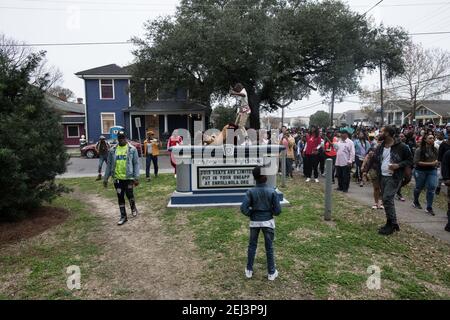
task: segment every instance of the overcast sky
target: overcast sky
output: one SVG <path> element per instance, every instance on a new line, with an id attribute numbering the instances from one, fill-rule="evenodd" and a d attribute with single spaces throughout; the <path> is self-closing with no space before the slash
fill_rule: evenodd
<path id="1" fill-rule="evenodd" d="M 108 42 L 127 41 L 133 36 L 143 36 L 143 23 L 149 19 L 174 13 L 178 2 L 174 0 L 72 0 L 0 0 L 0 32 L 11 38 L 33 44 L 87 42 Z M 123 66 L 133 61 L 132 44 L 120 45 L 60 46 L 44 46 L 36 48 L 46 50 L 49 63 L 60 69 L 64 76 L 63 86 L 71 89 L 77 97 L 84 97 L 83 81 L 75 76 L 75 72 L 103 65 L 114 63 Z M 382 4 L 371 11 L 370 15 L 380 24 L 402 26 L 412 33 L 421 32 L 450 31 L 450 0 L 384 0 Z M 307 116 L 319 110 L 329 110 L 327 105 L 304 108 L 324 99 L 314 93 L 309 99 L 293 103 L 286 111 L 286 116 Z M 426 48 L 440 47 L 450 51 L 450 34 L 434 35 L 414 36 L 412 40 L 422 43 Z M 347 2 L 353 10 L 363 13 L 380 0 L 349 0 Z M 352 97 L 336 105 L 335 113 L 351 109 L 360 109 L 356 98 Z M 377 86 L 378 74 L 364 76 L 363 86 L 373 89 Z"/>

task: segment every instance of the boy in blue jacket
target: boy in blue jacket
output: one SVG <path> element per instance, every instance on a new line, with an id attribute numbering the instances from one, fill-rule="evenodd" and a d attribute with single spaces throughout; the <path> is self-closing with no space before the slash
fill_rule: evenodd
<path id="1" fill-rule="evenodd" d="M 249 241 L 247 266 L 245 273 L 247 278 L 251 278 L 253 274 L 253 265 L 256 253 L 259 233 L 262 231 L 264 235 L 267 260 L 268 274 L 268 280 L 273 281 L 278 276 L 278 272 L 275 267 L 275 262 L 273 250 L 273 246 L 275 223 L 273 216 L 278 216 L 281 212 L 281 205 L 277 194 L 274 188 L 267 186 L 267 176 L 262 174 L 262 167 L 258 166 L 253 169 L 253 175 L 256 182 L 256 186 L 248 190 L 240 208 L 242 213 L 250 218 L 250 237 Z"/>

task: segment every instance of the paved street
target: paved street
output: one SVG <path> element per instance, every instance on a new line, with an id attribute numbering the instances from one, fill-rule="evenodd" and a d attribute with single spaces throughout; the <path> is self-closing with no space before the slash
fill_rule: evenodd
<path id="1" fill-rule="evenodd" d="M 62 178 L 71 178 L 88 177 L 92 177 L 97 175 L 98 165 L 98 159 L 89 159 L 77 157 L 74 157 L 69 160 L 68 168 L 66 173 L 60 176 Z M 159 157 L 158 161 L 159 167 L 159 173 L 172 173 L 173 169 L 170 163 L 169 156 L 165 155 Z M 143 157 L 141 160 L 141 173 L 145 175 L 145 160 Z M 153 164 L 151 167 L 151 172 L 153 175 Z M 102 172 L 106 169 L 104 164 Z"/>

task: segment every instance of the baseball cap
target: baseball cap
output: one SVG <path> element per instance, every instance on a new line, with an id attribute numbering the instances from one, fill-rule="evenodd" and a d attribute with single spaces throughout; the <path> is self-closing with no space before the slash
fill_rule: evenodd
<path id="1" fill-rule="evenodd" d="M 125 138 L 126 138 L 126 135 L 124 131 L 119 131 L 117 137 L 118 139 Z"/>
<path id="2" fill-rule="evenodd" d="M 101 140 L 106 139 L 105 136 L 102 135 L 99 137 Z"/>

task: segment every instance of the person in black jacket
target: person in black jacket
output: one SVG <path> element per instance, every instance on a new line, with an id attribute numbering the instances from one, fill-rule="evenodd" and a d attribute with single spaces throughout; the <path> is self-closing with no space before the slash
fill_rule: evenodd
<path id="1" fill-rule="evenodd" d="M 445 228 L 446 231 L 450 232 L 450 150 L 444 154 L 444 155 L 442 159 L 441 168 L 442 178 L 447 188 L 448 209 L 447 212 L 448 222 Z"/>
<path id="2" fill-rule="evenodd" d="M 396 129 L 390 125 L 383 127 L 379 138 L 382 142 L 375 152 L 375 160 L 377 164 L 377 172 L 381 188 L 383 203 L 387 219 L 386 225 L 379 229 L 379 233 L 383 235 L 390 235 L 396 231 L 400 230 L 397 220 L 394 201 L 394 198 L 403 180 L 405 168 L 412 165 L 413 159 L 410 149 L 403 143 L 399 139 L 395 139 Z"/>
<path id="3" fill-rule="evenodd" d="M 441 163 L 442 163 L 443 159 L 445 153 L 450 150 L 450 143 L 448 139 L 446 139 L 440 144 L 438 154 L 438 162 Z M 441 190 L 441 181 L 439 181 L 438 185 L 435 192 L 436 195 L 439 195 Z"/>

